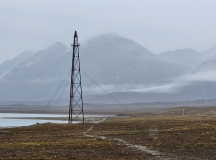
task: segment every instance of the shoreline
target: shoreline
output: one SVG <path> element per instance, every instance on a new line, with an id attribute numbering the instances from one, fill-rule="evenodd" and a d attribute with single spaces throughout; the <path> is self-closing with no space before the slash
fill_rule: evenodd
<path id="1" fill-rule="evenodd" d="M 53 159 L 53 155 L 57 159 L 95 159 L 96 156 L 99 159 L 157 159 L 215 159 L 216 155 L 214 154 L 216 150 L 215 145 L 216 141 L 215 137 L 216 129 L 215 125 L 216 119 L 216 107 L 185 108 L 169 108 L 161 110 L 141 112 L 137 112 L 128 117 L 122 116 L 111 117 L 106 119 L 99 117 L 100 119 L 94 119 L 89 123 L 72 125 L 66 124 L 43 123 L 23 127 L 0 128 L 0 155 L 5 159 L 11 158 L 18 159 L 30 159 L 36 155 L 38 159 Z M 184 115 L 182 113 L 182 109 L 186 109 Z M 193 152 L 190 151 L 192 147 Z"/>
<path id="2" fill-rule="evenodd" d="M 26 109 L 21 109 L 17 108 L 17 109 L 12 108 L 14 109 L 8 108 L 10 109 L 4 109 L 0 108 L 0 112 L 2 113 L 6 113 L 10 114 L 8 113 L 23 114 L 45 114 L 62 115 L 68 115 L 68 109 L 67 111 L 63 110 L 53 110 L 55 111 L 49 110 L 42 110 Z M 84 114 L 89 115 L 111 115 L 124 114 L 129 112 L 126 111 L 118 111 L 102 110 L 97 110 L 91 109 L 93 110 L 86 109 L 85 111 L 84 109 Z"/>
<path id="3" fill-rule="evenodd" d="M 20 116 L 16 117 L 16 115 L 12 115 L 12 116 L 5 115 L 5 116 L 0 113 L 0 123 L 1 121 L 5 124 L 7 124 L 7 126 L 0 126 L 0 128 L 8 128 L 18 127 L 29 126 L 37 124 L 51 123 L 58 124 L 64 124 L 68 123 L 68 115 L 58 114 L 53 114 L 53 118 L 51 113 L 50 115 L 44 114 L 45 116 L 40 117 L 40 116 L 33 113 L 26 114 L 22 116 L 22 113 L 21 113 L 21 118 Z M 93 114 L 89 114 L 84 116 L 85 120 L 85 123 L 93 123 L 104 118 L 107 118 L 116 117 L 116 115 L 104 115 L 98 114 L 100 115 Z M 11 125 L 11 121 L 15 121 L 13 122 L 17 124 L 15 126 Z M 79 123 L 81 123 L 78 121 L 74 121 L 74 124 Z M 32 117 L 28 115 L 33 114 L 33 117 Z M 20 114 L 20 113 L 11 113 L 13 114 Z M 11 114 L 10 113 L 6 113 L 9 114 Z"/>

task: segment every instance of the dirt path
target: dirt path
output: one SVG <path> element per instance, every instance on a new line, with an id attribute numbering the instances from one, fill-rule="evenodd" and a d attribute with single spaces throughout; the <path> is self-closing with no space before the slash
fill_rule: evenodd
<path id="1" fill-rule="evenodd" d="M 123 144 L 128 147 L 134 148 L 140 151 L 147 153 L 152 156 L 157 157 L 157 159 L 162 160 L 178 160 L 175 158 L 170 158 L 166 157 L 166 155 L 155 150 L 150 149 L 146 146 L 139 145 L 135 145 L 124 140 L 119 138 L 112 138 L 112 140 L 121 142 Z M 103 118 L 103 119 L 93 122 L 94 123 L 89 129 L 84 132 L 83 131 L 83 136 L 86 137 L 96 138 L 100 140 L 103 140 L 107 138 L 108 137 L 102 136 L 92 135 L 88 134 L 89 132 L 93 130 L 94 126 L 105 121 L 106 119 L 107 118 Z"/>

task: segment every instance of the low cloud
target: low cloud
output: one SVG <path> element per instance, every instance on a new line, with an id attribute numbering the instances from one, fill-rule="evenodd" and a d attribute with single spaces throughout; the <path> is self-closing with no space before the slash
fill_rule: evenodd
<path id="1" fill-rule="evenodd" d="M 153 84 L 151 85 L 140 85 L 132 84 L 114 85 L 101 85 L 99 86 L 93 85 L 89 87 L 83 87 L 83 89 L 84 93 L 89 94 L 87 95 L 94 94 L 101 94 L 115 92 L 126 92 L 130 91 L 135 92 L 169 92 L 173 91 L 170 89 L 174 86 L 173 82 L 172 84 L 158 85 Z"/>
<path id="2" fill-rule="evenodd" d="M 208 71 L 202 71 L 197 73 L 193 73 L 188 75 L 184 75 L 184 76 L 178 78 L 177 80 L 186 81 L 186 82 L 189 81 L 187 82 L 199 81 L 212 82 L 216 82 L 216 70 L 210 70 Z"/>
<path id="3" fill-rule="evenodd" d="M 189 74 L 187 75 L 181 76 L 172 80 L 174 82 L 161 85 L 154 84 L 150 85 L 139 85 L 133 84 L 113 85 L 102 85 L 99 87 L 95 85 L 93 85 L 89 87 L 84 87 L 83 89 L 85 93 L 90 94 L 102 94 L 105 92 L 104 91 L 109 93 L 112 92 L 124 92 L 128 91 L 139 92 L 149 92 L 168 93 L 173 93 L 177 92 L 183 87 L 189 85 L 194 82 L 200 81 L 201 82 L 216 82 L 216 70 L 212 70 L 208 71 L 204 71 L 196 73 Z"/>
<path id="4" fill-rule="evenodd" d="M 167 93 L 173 92 L 172 87 L 176 84 L 170 83 L 172 84 L 158 85 L 157 85 L 149 87 L 145 87 L 143 88 L 144 87 L 137 89 L 131 91 L 140 92 L 160 92 L 164 93 L 162 92 Z"/>
<path id="5" fill-rule="evenodd" d="M 28 83 L 32 84 L 31 83 L 35 84 L 39 83 L 37 84 L 48 83 L 56 81 L 62 81 L 62 78 L 58 77 L 51 77 L 49 78 L 36 78 L 28 81 Z"/>

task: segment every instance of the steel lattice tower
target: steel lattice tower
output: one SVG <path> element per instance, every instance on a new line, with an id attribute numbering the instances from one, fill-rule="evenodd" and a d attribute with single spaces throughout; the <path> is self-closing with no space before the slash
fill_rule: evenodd
<path id="1" fill-rule="evenodd" d="M 72 64 L 71 80 L 70 93 L 69 113 L 69 123 L 71 123 L 74 121 L 82 121 L 80 122 L 84 123 L 84 117 L 83 106 L 82 91 L 81 78 L 80 67 L 79 50 L 79 46 L 77 33 L 75 30 L 74 36 L 74 40 L 72 45 L 71 46 L 73 47 Z"/>

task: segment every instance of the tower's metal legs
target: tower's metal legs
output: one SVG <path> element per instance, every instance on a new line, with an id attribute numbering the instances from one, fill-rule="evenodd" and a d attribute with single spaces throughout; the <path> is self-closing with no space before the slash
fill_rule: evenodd
<path id="1" fill-rule="evenodd" d="M 72 64 L 71 80 L 70 93 L 69 113 L 69 123 L 71 123 L 75 121 L 79 121 L 83 123 L 84 123 L 84 117 L 83 106 L 82 91 L 81 78 L 80 67 L 79 50 L 79 46 L 77 33 L 75 30 L 74 37 L 74 41 L 72 45 L 71 46 L 73 47 Z"/>

